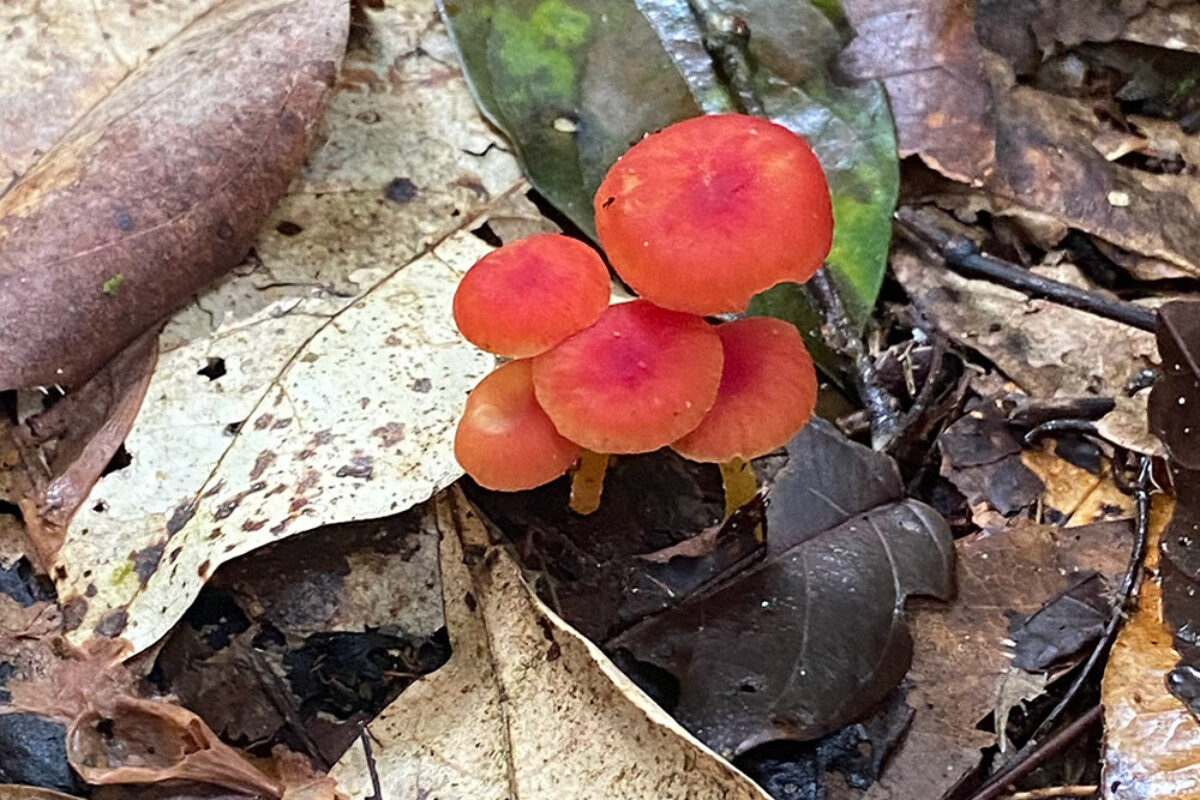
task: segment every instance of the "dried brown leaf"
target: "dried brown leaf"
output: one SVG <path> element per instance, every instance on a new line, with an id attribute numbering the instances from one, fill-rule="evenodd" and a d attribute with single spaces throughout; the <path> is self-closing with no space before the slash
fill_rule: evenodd
<path id="1" fill-rule="evenodd" d="M 417 682 L 367 728 L 371 756 L 360 746 L 353 747 L 332 772 L 342 790 L 356 798 L 373 794 L 371 770 L 376 771 L 384 797 L 436 797 L 446 800 L 526 800 L 589 796 L 622 798 L 764 800 L 768 797 L 749 780 L 686 733 L 609 662 L 601 652 L 536 599 L 509 554 L 489 544 L 487 532 L 456 490 L 437 499 L 445 607 L 454 653 L 447 666 Z"/>
<path id="2" fill-rule="evenodd" d="M 1004 642 L 1009 636 L 1008 610 L 1031 615 L 1063 588 L 1076 573 L 1096 569 L 1114 586 L 1125 569 L 1132 537 L 1129 523 L 1105 523 L 1067 530 L 1017 521 L 1005 528 L 988 530 L 957 541 L 958 595 L 949 606 L 918 606 L 913 619 L 914 657 L 909 676 L 908 703 L 917 710 L 909 733 L 890 760 L 878 783 L 864 794 L 873 800 L 906 800 L 939 797 L 980 762 L 981 748 L 995 743 L 996 736 L 977 727 L 1020 682 Z"/>
<path id="3" fill-rule="evenodd" d="M 87 782 L 100 785 L 154 783 L 169 781 L 188 781 L 227 788 L 254 796 L 278 799 L 284 797 L 284 787 L 255 768 L 235 750 L 222 742 L 198 716 L 184 708 L 162 701 L 117 697 L 102 709 L 88 709 L 76 718 L 67 732 L 67 753 L 72 766 Z"/>
<path id="4" fill-rule="evenodd" d="M 940 266 L 929 264 L 910 250 L 902 248 L 893 252 L 892 269 L 918 309 L 949 337 L 963 345 L 979 351 L 1033 398 L 1116 397 L 1123 395 L 1130 378 L 1159 360 L 1153 334 L 1047 301 L 1032 299 L 1019 292 L 983 281 L 963 278 Z M 1145 419 L 1138 417 L 1140 406 L 1121 406 L 1109 415 L 1109 432 L 1116 436 L 1123 428 L 1135 430 L 1145 427 Z M 1038 269 L 1046 276 L 1077 283 L 1083 279 L 1074 266 Z M 1153 447 L 1153 443 L 1140 436 L 1117 443 L 1133 447 Z M 1132 415 L 1115 424 L 1119 413 Z"/>
<path id="5" fill-rule="evenodd" d="M 151 331 L 138 338 L 78 390 L 62 398 L 48 410 L 16 422 L 0 421 L 0 445 L 14 455 L 0 461 L 0 495 L 21 508 L 26 552 L 42 572 L 48 572 L 73 515 L 115 455 L 132 426 L 144 396 L 157 358 L 157 332 Z"/>
<path id="6" fill-rule="evenodd" d="M 160 358 L 138 417 L 124 444 L 133 461 L 99 481 L 72 522 L 53 572 L 63 601 L 74 608 L 72 638 L 120 636 L 141 650 L 167 632 L 219 565 L 258 546 L 329 523 L 391 515 L 425 498 L 460 475 L 449 442 L 466 393 L 492 364 L 492 358 L 463 342 L 449 319 L 449 301 L 459 276 L 488 246 L 470 233 L 493 210 L 505 228 L 528 230 L 549 225 L 526 199 L 517 163 L 482 120 L 451 57 L 451 47 L 430 3 L 406 0 L 363 12 L 328 114 L 326 139 L 258 238 L 254 258 L 170 320 L 160 340 Z"/>
<path id="7" fill-rule="evenodd" d="M 339 0 L 231 0 L 196 20 L 123 80 L 74 124 L 0 200 L 0 388 L 53 384 L 77 387 L 126 345 L 244 257 L 258 230 L 304 161 L 310 138 L 323 114 L 348 32 L 348 7 Z"/>
<path id="8" fill-rule="evenodd" d="M 841 57 L 840 66 L 856 78 L 881 78 L 891 98 L 901 156 L 918 154 L 929 166 L 956 180 L 979 184 L 989 171 L 996 155 L 991 89 L 987 78 L 987 54 L 976 40 L 966 0 L 847 0 L 842 4 L 857 34 Z"/>

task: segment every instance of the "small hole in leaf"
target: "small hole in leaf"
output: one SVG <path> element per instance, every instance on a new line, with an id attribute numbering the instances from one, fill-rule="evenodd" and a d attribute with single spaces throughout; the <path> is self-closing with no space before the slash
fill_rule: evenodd
<path id="1" fill-rule="evenodd" d="M 276 226 L 276 231 L 285 236 L 294 236 L 300 234 L 305 229 L 300 225 L 292 221 L 282 220 Z"/>
<path id="2" fill-rule="evenodd" d="M 227 424 L 223 430 L 224 434 L 231 437 L 237 435 L 240 431 L 245 421 L 239 421 Z"/>
<path id="3" fill-rule="evenodd" d="M 486 243 L 494 247 L 499 247 L 503 245 L 503 241 L 494 231 L 486 221 L 483 224 L 471 231 L 472 234 Z"/>
<path id="4" fill-rule="evenodd" d="M 197 371 L 197 374 L 206 377 L 211 381 L 215 381 L 226 374 L 226 366 L 223 358 L 213 358 L 209 357 L 205 366 Z"/>
<path id="5" fill-rule="evenodd" d="M 103 501 L 99 501 L 94 505 L 92 510 L 97 513 L 102 513 L 106 512 L 108 508 L 107 504 Z"/>
<path id="6" fill-rule="evenodd" d="M 759 690 L 758 686 L 751 682 L 748 681 L 741 684 L 739 688 L 741 692 L 748 693 L 755 693 Z"/>
<path id="7" fill-rule="evenodd" d="M 102 477 L 125 468 L 129 466 L 133 461 L 133 457 L 127 450 L 123 442 L 118 448 L 104 469 L 101 474 Z"/>

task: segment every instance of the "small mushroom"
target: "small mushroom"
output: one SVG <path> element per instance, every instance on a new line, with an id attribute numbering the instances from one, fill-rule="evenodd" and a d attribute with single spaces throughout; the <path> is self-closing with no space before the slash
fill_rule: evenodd
<path id="1" fill-rule="evenodd" d="M 748 317 L 719 325 L 715 329 L 723 344 L 724 367 L 716 402 L 696 428 L 672 444 L 672 448 L 690 460 L 719 463 L 734 458 L 750 460 L 783 446 L 806 424 L 814 409 L 818 386 L 814 364 L 796 328 L 785 321 L 767 317 Z"/>
<path id="2" fill-rule="evenodd" d="M 785 445 L 808 421 L 814 410 L 818 389 L 818 382 L 813 362 L 796 328 L 785 321 L 766 317 L 749 317 L 722 324 L 715 329 L 723 344 L 724 368 L 716 402 L 698 427 L 673 444 L 672 448 L 687 458 L 697 461 L 720 463 L 725 490 L 727 516 L 751 499 L 757 490 L 757 481 L 749 461 Z"/>
<path id="3" fill-rule="evenodd" d="M 831 249 L 833 225 L 831 199 L 823 171 L 806 141 L 786 128 L 757 117 L 734 114 L 702 116 L 677 123 L 638 142 L 608 171 L 594 199 L 597 234 L 614 268 L 639 295 L 663 307 L 703 315 L 743 311 L 753 295 L 783 281 L 804 282 L 813 275 Z"/>
<path id="4" fill-rule="evenodd" d="M 519 360 L 502 365 L 484 378 L 468 396 L 466 408 L 457 430 L 454 445 L 456 458 L 465 471 L 480 485 L 493 490 L 514 491 L 532 488 L 547 483 L 564 474 L 579 456 L 580 448 L 560 435 L 535 399 L 531 377 L 531 361 Z"/>
<path id="5" fill-rule="evenodd" d="M 721 377 L 723 359 L 721 341 L 713 327 L 699 317 L 660 308 L 642 299 L 610 306 L 592 326 L 572 336 L 547 353 L 533 359 L 533 383 L 538 401 L 561 435 L 597 453 L 627 453 L 648 452 L 674 442 L 696 427 L 715 400 Z"/>
<path id="6" fill-rule="evenodd" d="M 517 358 L 531 357 L 545 352 L 564 339 L 592 324 L 609 304 L 610 282 L 606 265 L 594 250 L 581 242 L 559 234 L 540 234 L 508 243 L 481 258 L 466 274 L 457 288 L 453 303 L 454 318 L 463 336 L 481 349 L 497 354 Z"/>

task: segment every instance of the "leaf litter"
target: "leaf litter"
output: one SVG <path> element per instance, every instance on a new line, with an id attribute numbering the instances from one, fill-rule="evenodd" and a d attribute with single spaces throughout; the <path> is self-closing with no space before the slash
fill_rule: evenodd
<path id="1" fill-rule="evenodd" d="M 356 797 L 372 794 L 374 774 L 384 796 L 437 796 L 443 798 L 543 798 L 590 794 L 636 798 L 767 798 L 764 792 L 686 733 L 607 660 L 597 647 L 575 632 L 535 597 L 504 547 L 491 544 L 488 532 L 462 495 L 453 490 L 437 499 L 445 609 L 454 653 L 446 667 L 416 683 L 368 726 L 362 745 L 351 748 L 331 773 L 342 790 Z"/>
<path id="2" fill-rule="evenodd" d="M 355 6 L 357 33 L 331 105 L 327 139 L 259 235 L 252 254 L 231 275 L 171 319 L 160 342 L 158 364 L 150 378 L 142 410 L 131 429 L 108 409 L 122 407 L 120 391 L 73 406 L 94 409 L 74 426 L 61 424 L 75 393 L 63 398 L 17 397 L 16 423 L 1 450 L 3 498 L 21 498 L 26 537 L 32 527 L 45 557 L 53 557 L 64 525 L 67 543 L 57 552 L 63 615 L 76 640 L 90 647 L 124 646 L 123 638 L 141 649 L 161 640 L 194 597 L 233 597 L 244 604 L 251 629 L 229 632 L 210 617 L 191 615 L 202 627 L 191 631 L 186 620 L 157 655 L 161 663 L 189 661 L 171 648 L 212 660 L 214 670 L 233 667 L 242 686 L 250 680 L 238 660 L 264 649 L 263 633 L 278 628 L 287 644 L 270 652 L 269 673 L 280 676 L 299 704 L 313 700 L 277 660 L 303 651 L 325 634 L 347 633 L 370 654 L 373 641 L 393 650 L 440 625 L 428 577 L 410 606 L 391 604 L 382 590 L 416 575 L 378 569 L 378 551 L 370 546 L 332 568 L 345 582 L 322 583 L 320 567 L 299 567 L 296 587 L 272 587 L 253 576 L 254 555 L 225 566 L 214 586 L 200 588 L 220 563 L 262 544 L 319 526 L 293 543 L 315 542 L 341 528 L 327 523 L 392 514 L 428 496 L 453 479 L 451 461 L 442 476 L 419 474 L 423 487 L 383 502 L 380 461 L 397 442 L 397 427 L 357 425 L 370 416 L 329 404 L 330 394 L 312 390 L 323 360 L 346 352 L 345 383 L 361 380 L 350 359 L 366 356 L 352 350 L 367 333 L 387 334 L 354 305 L 382 297 L 392 287 L 405 299 L 428 288 L 433 297 L 450 286 L 453 273 L 483 251 L 482 243 L 544 229 L 547 223 L 527 205 L 510 147 L 476 117 L 461 79 L 452 65 L 453 49 L 426 6 L 414 3 Z M 730 595 L 786 561 L 789 554 L 818 552 L 831 542 L 857 551 L 856 527 L 914 505 L 911 494 L 949 512 L 966 497 L 982 531 L 956 541 L 960 595 L 948 606 L 911 598 L 904 613 L 903 591 L 893 591 L 891 601 L 855 609 L 853 617 L 869 619 L 911 639 L 912 667 L 905 673 L 906 657 L 865 681 L 868 688 L 849 710 L 826 707 L 819 687 L 805 697 L 818 709 L 802 736 L 820 736 L 786 751 L 751 748 L 738 761 L 781 798 L 801 790 L 841 797 L 935 797 L 964 786 L 1007 758 L 1035 722 L 1042 706 L 1062 691 L 1054 681 L 1087 653 L 1098 622 L 1111 612 L 1109 593 L 1126 568 L 1129 526 L 1125 519 L 1132 505 L 1106 473 L 1121 465 L 1125 448 L 1159 455 L 1162 446 L 1145 436 L 1146 390 L 1129 385 L 1158 360 L 1154 343 L 1146 336 L 1019 295 L 948 275 L 931 255 L 902 247 L 893 252 L 892 267 L 900 286 L 888 286 L 869 341 L 872 354 L 899 360 L 905 403 L 923 404 L 922 379 L 950 388 L 925 410 L 925 442 L 940 435 L 942 447 L 930 458 L 899 451 L 900 474 L 865 449 L 856 457 L 845 456 L 847 444 L 806 451 L 807 461 L 774 457 L 758 465 L 764 486 L 771 489 L 765 546 L 751 534 L 763 510 L 760 504 L 722 524 L 714 476 L 653 456 L 617 464 L 613 478 L 631 499 L 646 476 L 662 481 L 662 492 L 678 493 L 646 510 L 625 499 L 605 523 L 583 524 L 553 513 L 566 486 L 551 487 L 528 509 L 472 494 L 509 537 L 543 600 L 590 635 L 604 640 L 621 664 L 653 690 L 644 664 L 630 663 L 612 643 L 658 625 L 680 640 L 701 638 L 681 622 L 694 608 L 722 597 L 727 606 L 746 605 L 728 619 L 753 632 L 778 634 L 753 600 Z M 825 81 L 824 63 L 811 75 L 774 83 L 795 63 L 777 61 L 771 49 L 776 41 L 792 41 L 792 51 L 834 58 L 860 91 L 871 91 L 869 79 L 881 79 L 893 109 L 901 153 L 919 155 L 928 169 L 909 161 L 903 167 L 910 202 L 943 207 L 956 218 L 936 217 L 938 226 L 972 234 L 980 247 L 1098 294 L 1156 301 L 1195 268 L 1188 225 L 1193 150 L 1175 120 L 1191 112 L 1186 99 L 1168 97 L 1173 61 L 1158 54 L 1135 69 L 1130 42 L 1147 43 L 1185 58 L 1193 29 L 1187 8 L 1150 5 L 1092 16 L 1059 14 L 1061 4 L 1026 3 L 1012 25 L 1000 24 L 996 4 L 980 3 L 971 13 L 964 4 L 925 2 L 870 7 L 847 2 L 845 20 L 823 4 L 825 26 L 805 8 L 792 11 L 808 21 L 815 40 L 788 40 L 797 30 L 787 19 L 768 22 L 778 10 L 763 4 L 716 5 L 724 13 L 745 12 L 763 97 L 797 96 L 793 89 L 816 96 Z M 551 61 L 558 46 L 570 50 L 572 82 L 564 83 L 550 128 L 561 137 L 549 154 L 606 152 L 594 135 L 608 85 L 621 85 L 596 57 L 577 71 L 593 41 L 575 2 L 539 4 L 534 17 L 507 20 L 505 30 Z M 354 430 L 348 451 L 338 438 L 308 505 L 281 507 L 250 476 L 266 452 L 259 476 L 279 474 L 279 485 L 303 480 L 299 456 L 313 439 L 297 440 L 278 415 L 256 428 L 281 388 L 308 402 L 306 419 L 329 413 L 331 436 Z M 423 780 L 430 774 L 412 775 L 411 764 L 389 769 L 395 754 L 420 743 L 391 735 L 412 732 L 400 718 L 426 697 L 422 688 L 454 677 L 454 666 L 470 659 L 459 646 L 448 665 L 410 686 L 371 728 L 385 734 L 353 745 L 338 769 L 366 795 L 376 793 L 367 759 L 373 757 L 380 782 Z M 534 621 L 545 612 L 495 544 L 488 542 L 494 560 L 478 560 L 479 550 L 465 555 L 475 570 L 471 580 L 524 603 L 524 612 L 505 615 L 502 631 L 519 631 L 537 675 L 570 657 L 582 643 L 552 616 L 553 640 Z M 745 691 L 737 680 L 714 682 L 685 675 L 675 696 L 655 695 L 687 724 L 704 730 L 695 713 L 734 708 L 730 723 L 706 729 L 727 753 L 740 748 L 717 741 L 752 743 L 776 735 L 773 719 L 764 738 L 763 715 L 753 710 L 758 691 Z M 654 73 L 683 107 L 690 101 L 707 108 L 734 95 L 697 45 L 691 9 L 665 7 L 655 24 L 667 43 L 661 51 L 646 47 L 648 61 L 662 62 L 662 52 L 685 69 L 686 83 L 667 68 Z M 1176 693 L 1187 700 L 1185 639 L 1175 640 L 1181 652 L 1163 650 L 1165 636 L 1150 643 L 1134 637 L 1128 649 L 1114 648 L 1109 677 L 1120 663 L 1154 662 L 1156 671 L 1131 667 L 1133 689 L 1121 685 L 1119 703 L 1138 695 L 1172 714 L 1170 723 L 1185 733 L 1185 704 L 1161 689 L 1169 675 Z M 1089 444 L 1077 434 L 1055 433 L 1039 450 L 1019 440 L 1036 423 L 1016 422 L 1004 395 L 1018 392 L 1042 409 L 1092 408 L 1081 400 L 1108 400 L 1114 408 L 1096 428 L 1107 441 Z M 171 20 L 156 19 L 142 42 L 120 38 L 91 65 L 97 71 L 80 79 L 96 97 L 147 56 L 143 52 L 189 24 L 186 12 Z M 579 662 L 605 679 L 590 685 L 624 709 L 632 707 L 673 731 L 660 739 L 671 752 L 707 753 L 652 711 L 595 651 Z M 211 727 L 232 740 L 261 735 L 306 749 L 287 737 L 298 729 L 276 708 L 274 718 L 250 708 L 241 718 L 228 707 L 211 709 Z M 329 759 L 353 740 L 352 731 L 411 677 L 350 684 L 371 694 L 370 704 L 336 711 L 335 733 L 326 732 L 320 754 Z M 1153 770 L 1155 754 L 1138 748 L 1147 738 L 1118 728 L 1109 709 L 1108 763 L 1139 779 Z M 949 364 L 966 364 L 966 375 L 927 375 L 911 353 L 945 348 Z M 1164 566 L 1164 584 L 1173 581 L 1178 609 L 1190 583 L 1187 550 L 1181 547 Z M 197 707 L 206 706 L 214 686 L 181 671 L 171 677 Z M 1071 83 L 1080 64 L 1088 77 L 1105 68 L 1133 76 L 1122 86 Z M 760 796 L 715 756 L 706 755 L 706 774 Z M 405 402 L 429 388 L 410 366 L 398 384 Z M 650 119 L 638 104 L 626 102 L 612 118 L 621 127 Z M 183 548 L 175 558 L 189 565 L 176 579 L 167 573 L 172 544 Z M 103 470 L 109 470 L 70 523 L 71 508 Z M 570 194 L 587 181 L 575 164 L 560 192 Z M 332 664 L 303 668 L 341 681 L 350 674 Z M 411 621 L 412 631 L 381 631 L 374 628 L 384 619 Z M 519 133 L 515 147 L 538 180 L 531 149 Z M 1185 499 L 1194 481 L 1176 463 L 1176 487 Z M 1105 785 L 1106 797 L 1156 796 L 1128 794 L 1130 783 Z M 835 479 L 844 474 L 856 502 L 839 500 Z M 12 652 L 28 672 L 39 661 L 20 645 Z M 200 540 L 222 523 L 235 528 L 211 545 Z M 499 758 L 492 765 L 519 764 L 518 775 L 538 759 Z M 514 706 L 514 714 L 528 713 L 546 698 L 533 697 Z M 12 512 L 0 514 L 7 536 L 20 528 Z M 557 41 L 539 24 L 568 23 Z M 825 94 L 808 111 L 829 110 L 837 104 Z M 514 108 L 530 120 L 535 107 L 521 97 Z M 827 641 L 853 644 L 854 636 L 838 629 Z M 504 791 L 503 769 L 491 769 L 489 781 Z M 845 516 L 830 505 L 810 502 L 817 492 L 833 499 Z M 642 29 L 625 43 L 656 44 Z M 76 119 L 80 112 L 67 100 L 61 119 Z M 1178 34 L 1165 39 L 1163 20 L 1174 20 Z M 101 521 L 115 500 L 121 512 L 111 522 Z M 454 610 L 479 616 L 463 596 Z M 846 20 L 858 30 L 844 51 Z M 20 152 L 3 163 L 20 175 Z M 279 536 L 257 535 L 290 519 Z M 447 714 L 429 721 L 434 725 L 464 721 Z M 865 588 L 875 592 L 893 581 L 885 576 Z M 54 485 L 67 489 L 62 504 L 54 505 Z M 806 768 L 808 777 L 793 785 L 786 777 Z M 832 429 L 815 425 L 810 431 L 835 440 Z M 934 97 L 956 97 L 959 102 L 929 106 Z M 501 641 L 491 629 L 471 641 Z M 1004 475 L 1022 477 L 999 494 Z M 479 95 L 482 71 L 476 62 L 472 77 Z M 169 613 L 154 609 L 155 597 L 164 597 Z M 714 692 L 714 704 L 694 703 L 708 691 Z M 1128 627 L 1135 633 L 1143 623 L 1140 610 Z M 118 545 L 95 555 L 102 538 Z M 671 666 L 679 655 L 669 652 L 658 661 Z M 530 752 L 559 744 L 543 738 Z M 645 647 L 652 652 L 662 641 L 650 635 Z M 1166 770 L 1161 784 L 1186 774 Z M 90 68 L 71 66 L 64 81 Z M 475 664 L 484 674 L 497 675 L 494 666 Z M 125 64 L 118 69 L 111 61 L 119 49 Z M 118 15 L 107 25 L 123 36 Z M 637 99 L 637 92 L 624 85 L 622 97 Z M 360 444 L 379 428 L 378 443 Z M 840 597 L 836 591 L 821 590 L 823 600 Z M 159 709 L 157 718 L 186 717 Z M 1026 41 L 1037 41 L 1040 49 L 1031 56 Z M 123 279 L 113 295 L 119 299 L 127 289 Z M 1013 334 L 1026 335 L 1021 347 L 1010 341 Z M 989 445 L 971 457 L 971 443 Z M 83 538 L 81 522 L 97 526 Z M 1184 513 L 1175 525 L 1193 524 Z M 28 466 L 43 458 L 40 473 Z M 226 636 L 225 647 L 207 646 Z M 669 689 L 671 681 L 649 672 Z M 842 75 L 836 89 L 850 87 Z M 197 438 L 180 440 L 191 428 Z M 691 100 L 676 89 L 691 88 Z M 1069 179 L 1049 179 L 1053 170 Z M 444 511 L 447 495 L 435 501 Z M 434 669 L 434 661 L 414 671 Z"/>
<path id="3" fill-rule="evenodd" d="M 435 33 L 422 34 L 436 18 L 413 7 L 377 11 L 378 48 L 351 52 L 347 72 L 361 80 L 344 83 L 333 100 L 326 143 L 278 210 L 256 249 L 262 264 L 229 279 L 173 319 L 162 334 L 160 359 L 137 421 L 124 441 L 133 462 L 101 479 L 78 509 L 57 559 L 57 581 L 64 604 L 74 603 L 75 640 L 120 635 L 140 651 L 164 635 L 220 563 L 286 535 L 332 522 L 395 514 L 453 481 L 459 473 L 450 450 L 452 427 L 467 391 L 492 365 L 492 359 L 459 339 L 446 310 L 459 275 L 488 246 L 468 232 L 488 203 L 500 198 L 501 215 L 536 219 L 511 158 L 488 147 L 495 141 L 472 110 L 466 90 L 438 59 L 417 55 L 400 60 L 412 73 L 393 83 L 388 70 L 423 34 L 430 53 L 440 47 Z M 384 194 L 397 172 L 407 172 L 432 188 L 398 206 Z M 385 221 L 402 218 L 413 239 L 397 239 Z M 379 126 L 400 132 L 383 150 Z M 304 229 L 292 235 L 279 233 L 283 220 Z M 446 132 L 446 140 L 425 138 L 427 128 Z M 366 164 L 349 154 L 372 154 Z"/>

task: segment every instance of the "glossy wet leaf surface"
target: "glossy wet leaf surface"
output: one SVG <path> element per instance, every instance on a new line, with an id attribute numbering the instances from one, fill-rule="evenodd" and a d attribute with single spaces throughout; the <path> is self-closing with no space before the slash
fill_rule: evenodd
<path id="1" fill-rule="evenodd" d="M 952 591 L 953 552 L 949 532 L 940 516 L 922 503 L 901 499 L 893 465 L 887 458 L 850 443 L 823 424 L 814 423 L 789 446 L 789 462 L 774 479 L 767 530 L 769 545 L 765 559 L 712 590 L 632 627 L 608 644 L 671 673 L 679 681 L 679 701 L 672 713 L 716 751 L 733 755 L 764 741 L 780 738 L 810 739 L 835 729 L 865 712 L 892 690 L 908 668 L 912 645 L 905 621 L 904 600 L 917 594 L 947 599 Z M 865 474 L 852 468 L 835 482 L 828 477 L 815 479 L 822 463 L 866 467 Z"/>

